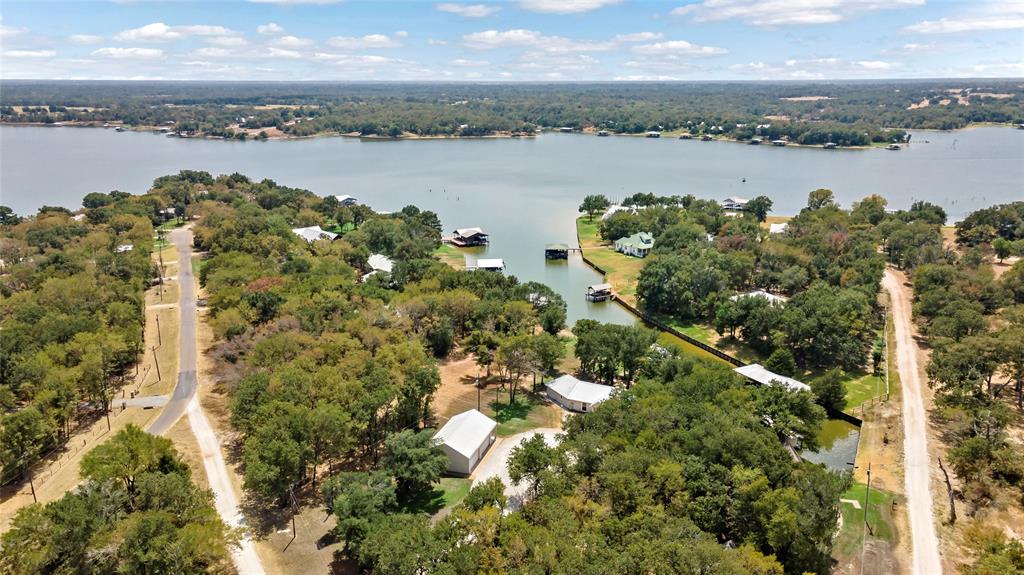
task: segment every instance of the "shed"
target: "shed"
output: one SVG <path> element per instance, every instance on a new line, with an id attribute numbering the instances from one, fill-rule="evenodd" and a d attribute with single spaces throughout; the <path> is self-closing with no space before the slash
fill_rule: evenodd
<path id="1" fill-rule="evenodd" d="M 350 207 L 358 203 L 358 199 L 350 195 L 334 195 L 340 205 Z"/>
<path id="2" fill-rule="evenodd" d="M 778 295 L 772 294 L 764 290 L 755 290 L 748 292 L 734 295 L 730 297 L 730 301 L 735 301 L 741 298 L 756 297 L 767 300 L 770 304 L 777 305 L 784 305 L 788 298 Z"/>
<path id="3" fill-rule="evenodd" d="M 573 411 L 582 412 L 592 411 L 594 406 L 608 399 L 614 390 L 611 386 L 604 385 L 580 380 L 571 375 L 565 374 L 546 384 L 548 397 L 565 408 Z"/>
<path id="4" fill-rule="evenodd" d="M 794 391 L 809 391 L 810 387 L 808 385 L 789 377 L 777 374 L 768 370 L 761 365 L 756 363 L 736 368 L 733 371 L 756 383 L 763 385 L 782 385 Z"/>
<path id="5" fill-rule="evenodd" d="M 308 243 L 322 239 L 333 240 L 338 237 L 335 233 L 324 230 L 319 226 L 311 226 L 309 227 L 295 228 L 291 231 L 300 237 Z"/>
<path id="6" fill-rule="evenodd" d="M 129 252 L 133 250 L 133 244 L 121 244 L 114 249 L 115 253 L 124 253 Z"/>
<path id="7" fill-rule="evenodd" d="M 378 273 L 385 273 L 389 274 L 393 271 L 394 262 L 389 258 L 381 254 L 373 254 L 367 259 L 367 264 L 370 269 L 370 271 L 361 277 L 362 281 L 366 281 L 371 276 Z"/>
<path id="8" fill-rule="evenodd" d="M 774 223 L 770 224 L 769 229 L 769 234 L 772 235 L 781 234 L 785 232 L 788 227 L 788 223 L 782 222 L 784 223 Z"/>
<path id="9" fill-rule="evenodd" d="M 648 255 L 654 244 L 654 238 L 650 233 L 644 232 L 639 232 L 625 238 L 621 238 L 615 241 L 615 250 L 624 254 L 636 257 L 642 258 Z"/>
<path id="10" fill-rule="evenodd" d="M 476 409 L 471 409 L 454 416 L 435 434 L 433 439 L 446 453 L 448 460 L 447 471 L 454 474 L 469 476 L 494 442 L 497 423 Z"/>

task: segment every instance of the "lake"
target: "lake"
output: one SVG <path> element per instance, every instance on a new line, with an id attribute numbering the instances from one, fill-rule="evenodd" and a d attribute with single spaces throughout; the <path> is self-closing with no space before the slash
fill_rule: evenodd
<path id="1" fill-rule="evenodd" d="M 447 232 L 456 227 L 481 226 L 492 235 L 485 257 L 503 257 L 511 275 L 548 284 L 567 299 L 570 322 L 585 316 L 607 322 L 632 323 L 633 317 L 614 303 L 586 303 L 584 289 L 602 279 L 575 255 L 567 262 L 547 262 L 542 255 L 545 243 L 576 243 L 574 219 L 583 196 L 600 192 L 615 200 L 637 192 L 716 198 L 765 195 L 773 198 L 775 214 L 794 214 L 804 205 L 809 190 L 828 186 L 844 206 L 873 192 L 889 198 L 890 207 L 902 208 L 919 199 L 943 205 L 955 221 L 977 208 L 1024 197 L 1024 130 L 988 127 L 952 132 L 915 132 L 910 146 L 901 151 L 784 148 L 668 138 L 615 137 L 603 138 L 579 134 L 550 134 L 524 139 L 373 141 L 334 137 L 256 142 L 169 138 L 158 134 L 94 128 L 4 126 L 0 127 L 0 202 L 23 214 L 47 204 L 77 208 L 86 192 L 114 190 L 144 194 L 155 177 L 186 169 L 205 170 L 215 174 L 239 172 L 257 179 L 270 178 L 281 184 L 308 189 L 320 195 L 351 194 L 377 210 L 396 210 L 410 203 L 437 212 Z"/>

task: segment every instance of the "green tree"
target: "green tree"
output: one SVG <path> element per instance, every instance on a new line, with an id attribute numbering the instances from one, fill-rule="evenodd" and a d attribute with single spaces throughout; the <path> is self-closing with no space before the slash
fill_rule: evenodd
<path id="1" fill-rule="evenodd" d="M 584 199 L 578 210 L 581 213 L 586 213 L 588 217 L 588 221 L 592 221 L 595 215 L 607 209 L 610 205 L 610 201 L 603 195 L 587 195 Z"/>
<path id="2" fill-rule="evenodd" d="M 797 373 L 797 366 L 792 353 L 787 348 L 777 348 L 771 354 L 764 363 L 765 368 L 781 375 L 792 377 Z"/>
<path id="3" fill-rule="evenodd" d="M 432 430 L 415 431 L 406 430 L 388 436 L 384 441 L 385 453 L 381 462 L 382 468 L 394 477 L 397 484 L 397 492 L 400 500 L 409 501 L 430 490 L 432 485 L 438 482 L 442 474 L 447 469 L 447 458 L 442 449 L 435 444 Z"/>
<path id="4" fill-rule="evenodd" d="M 188 474 L 188 469 L 177 460 L 173 444 L 169 439 L 149 434 L 133 424 L 129 424 L 108 441 L 99 445 L 83 457 L 81 464 L 81 474 L 86 479 L 98 482 L 115 480 L 121 483 L 131 499 L 135 496 L 137 479 L 144 473 L 152 472 L 169 473 L 174 472 Z"/>
<path id="5" fill-rule="evenodd" d="M 992 245 L 993 251 L 1001 264 L 1005 258 L 1010 257 L 1013 244 L 1011 241 L 1001 237 L 993 240 Z"/>
<path id="6" fill-rule="evenodd" d="M 811 211 L 837 207 L 834 199 L 834 195 L 831 190 L 822 188 L 811 191 L 808 196 L 807 209 Z"/>
<path id="7" fill-rule="evenodd" d="M 394 480 L 387 472 L 378 470 L 369 473 L 359 472 L 343 472 L 331 478 L 324 484 L 322 491 L 326 507 L 336 518 L 335 532 L 345 541 L 345 549 L 350 552 L 357 549 L 369 530 L 372 523 L 382 515 L 390 512 L 397 508 L 397 503 Z"/>
<path id="8" fill-rule="evenodd" d="M 546 444 L 545 437 L 541 434 L 536 434 L 525 440 L 511 450 L 508 462 L 509 477 L 517 485 L 524 481 L 529 482 L 531 492 L 536 496 L 544 472 L 548 470 L 556 461 L 557 457 L 555 451 Z"/>
<path id="9" fill-rule="evenodd" d="M 839 369 L 833 369 L 828 371 L 824 374 L 812 380 L 810 385 L 818 403 L 824 407 L 840 413 L 846 407 L 846 391 L 844 383 L 844 375 Z"/>
<path id="10" fill-rule="evenodd" d="M 761 195 L 754 198 L 749 201 L 746 206 L 746 210 L 755 216 L 758 222 L 764 222 L 772 208 L 773 203 L 771 199 L 766 196 Z"/>

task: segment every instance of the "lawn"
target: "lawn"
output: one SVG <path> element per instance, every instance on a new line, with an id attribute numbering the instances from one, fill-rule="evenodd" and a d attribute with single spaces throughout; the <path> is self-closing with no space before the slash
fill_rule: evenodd
<path id="1" fill-rule="evenodd" d="M 541 427 L 554 427 L 557 422 L 552 421 L 555 413 L 551 408 L 544 404 L 538 399 L 528 395 L 521 390 L 521 394 L 513 405 L 506 401 L 496 400 L 489 403 L 488 407 L 493 413 L 493 418 L 498 422 L 497 435 L 501 437 L 506 437 Z"/>
<path id="2" fill-rule="evenodd" d="M 468 478 L 444 477 L 440 479 L 440 484 L 432 490 L 404 504 L 401 511 L 407 513 L 424 513 L 433 515 L 447 507 L 453 507 L 462 501 L 468 493 L 472 485 L 472 481 Z"/>
<path id="3" fill-rule="evenodd" d="M 885 382 L 884 375 L 880 377 L 871 373 L 861 372 L 848 373 L 844 383 L 846 390 L 846 410 L 851 410 L 860 406 L 865 402 L 877 396 L 885 394 Z"/>
<path id="4" fill-rule="evenodd" d="M 611 245 L 599 237 L 598 230 L 600 223 L 599 219 L 588 223 L 586 216 L 577 219 L 577 233 L 586 258 L 601 268 L 606 272 L 605 280 L 613 285 L 616 294 L 632 305 L 636 306 L 636 286 L 645 262 L 644 258 L 637 258 L 619 253 L 613 250 Z"/>
<path id="5" fill-rule="evenodd" d="M 453 246 L 446 244 L 441 244 L 432 254 L 443 263 L 444 263 L 455 269 L 461 269 L 465 267 L 465 258 L 463 253 Z"/>
<path id="6" fill-rule="evenodd" d="M 862 537 L 876 538 L 892 543 L 895 531 L 893 524 L 893 495 L 877 489 L 871 489 L 866 510 L 864 509 L 866 484 L 855 483 L 842 495 L 840 505 L 843 522 L 842 527 L 835 540 L 835 551 L 839 554 L 848 556 L 858 551 L 861 546 Z M 865 510 L 870 531 L 864 530 Z M 856 508 L 853 503 L 846 501 L 858 501 L 861 508 Z"/>
<path id="7" fill-rule="evenodd" d="M 324 230 L 343 235 L 348 232 L 356 229 L 354 223 L 349 222 L 341 226 L 340 226 L 335 223 L 331 223 L 330 225 L 325 225 Z"/>

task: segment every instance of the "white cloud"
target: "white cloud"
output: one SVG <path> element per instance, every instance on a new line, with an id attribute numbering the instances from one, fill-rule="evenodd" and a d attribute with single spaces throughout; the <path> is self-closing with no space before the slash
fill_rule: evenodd
<path id="1" fill-rule="evenodd" d="M 93 44 L 102 42 L 104 38 L 98 35 L 80 34 L 75 34 L 68 37 L 68 41 L 74 44 Z"/>
<path id="2" fill-rule="evenodd" d="M 236 36 L 225 36 L 221 37 L 212 37 L 207 40 L 208 44 L 224 47 L 238 47 L 247 45 L 247 42 L 244 38 Z"/>
<path id="3" fill-rule="evenodd" d="M 1 52 L 4 58 L 51 58 L 56 56 L 56 51 L 52 50 L 9 50 Z"/>
<path id="4" fill-rule="evenodd" d="M 99 56 L 120 59 L 148 59 L 161 58 L 164 54 L 163 50 L 150 48 L 128 47 L 130 48 L 118 47 L 106 47 L 95 50 L 91 54 L 94 56 Z"/>
<path id="5" fill-rule="evenodd" d="M 662 39 L 663 35 L 661 32 L 637 32 L 639 33 L 621 34 L 614 36 L 615 41 L 624 43 L 629 42 L 645 42 Z"/>
<path id="6" fill-rule="evenodd" d="M 603 51 L 610 50 L 614 44 L 610 42 L 597 42 L 585 40 L 574 40 L 558 36 L 548 36 L 536 31 L 521 29 L 512 29 L 503 31 L 490 30 L 464 35 L 463 39 L 468 47 L 476 49 L 492 49 L 510 47 L 530 47 L 550 52 L 574 52 Z"/>
<path id="7" fill-rule="evenodd" d="M 467 4 L 441 3 L 435 5 L 435 9 L 442 12 L 450 13 L 469 18 L 480 18 L 488 16 L 502 10 L 497 6 L 485 4 Z"/>
<path id="8" fill-rule="evenodd" d="M 833 57 L 808 59 L 789 59 L 780 63 L 768 63 L 760 61 L 732 65 L 727 68 L 734 72 L 745 73 L 753 78 L 769 80 L 819 80 L 824 79 L 869 78 L 877 77 L 881 74 L 887 76 L 900 67 L 897 63 L 875 60 L 861 60 L 851 61 Z"/>
<path id="9" fill-rule="evenodd" d="M 450 65 L 458 67 L 482 67 L 487 66 L 489 62 L 481 60 L 460 59 L 461 58 L 450 61 Z"/>
<path id="10" fill-rule="evenodd" d="M 202 36 L 209 37 L 237 35 L 237 32 L 221 26 L 203 25 L 169 26 L 161 21 L 133 29 L 123 31 L 114 36 L 117 41 L 132 42 L 140 41 L 147 42 L 158 42 L 176 40 L 192 36 Z"/>
<path id="11" fill-rule="evenodd" d="M 569 14 L 589 12 L 609 5 L 618 4 L 621 0 L 521 0 L 520 5 L 523 9 L 535 12 L 559 14 Z"/>
<path id="12" fill-rule="evenodd" d="M 909 33 L 924 34 L 941 34 L 967 32 L 977 32 L 1024 29 L 1024 15 L 1005 14 L 1007 15 L 955 18 L 942 18 L 938 20 L 924 21 L 905 27 L 904 31 Z"/>
<path id="13" fill-rule="evenodd" d="M 681 40 L 674 40 L 670 41 L 635 46 L 631 49 L 634 53 L 647 56 L 705 56 L 726 54 L 729 52 L 725 48 L 710 46 L 702 46 Z"/>
<path id="14" fill-rule="evenodd" d="M 201 58 L 212 58 L 216 59 L 221 58 L 232 58 L 237 56 L 236 52 L 224 48 L 214 47 L 206 47 L 195 50 L 192 54 L 193 56 Z"/>
<path id="15" fill-rule="evenodd" d="M 891 63 L 883 61 L 858 61 L 854 63 L 860 67 L 869 70 L 890 70 L 893 66 Z"/>
<path id="16" fill-rule="evenodd" d="M 0 37 L 11 37 L 19 35 L 24 33 L 28 31 L 28 29 L 23 27 L 12 27 L 4 25 L 0 22 Z"/>
<path id="17" fill-rule="evenodd" d="M 571 73 L 578 76 L 582 73 L 590 70 L 600 64 L 599 60 L 588 54 L 573 54 L 542 52 L 526 52 L 520 56 L 520 63 L 517 67 L 524 70 L 545 70 L 560 73 Z"/>
<path id="18" fill-rule="evenodd" d="M 371 34 L 360 37 L 348 37 L 338 36 L 330 38 L 327 42 L 328 45 L 336 48 L 348 50 L 369 49 L 396 48 L 401 46 L 401 43 L 383 34 Z"/>
<path id="19" fill-rule="evenodd" d="M 399 30 L 394 33 L 395 36 L 399 38 L 404 38 L 408 37 L 409 33 L 407 31 L 403 30 Z"/>
<path id="20" fill-rule="evenodd" d="M 415 64 L 412 61 L 387 57 L 378 55 L 356 55 L 318 52 L 314 54 L 312 59 L 342 65 L 378 65 L 401 64 Z"/>
<path id="21" fill-rule="evenodd" d="M 284 32 L 284 28 L 276 23 L 271 22 L 266 24 L 257 26 L 257 33 L 265 35 L 271 35 L 280 34 Z"/>
<path id="22" fill-rule="evenodd" d="M 448 41 L 444 40 L 429 38 L 427 40 L 427 44 L 430 45 L 448 45 Z"/>
<path id="23" fill-rule="evenodd" d="M 302 54 L 298 51 L 273 47 L 268 47 L 262 56 L 266 58 L 281 59 L 298 59 L 302 58 Z"/>
<path id="24" fill-rule="evenodd" d="M 688 16 L 699 22 L 706 22 L 736 19 L 755 26 L 770 27 L 789 25 L 804 25 L 827 24 L 843 21 L 864 12 L 879 10 L 923 5 L 926 0 L 704 0 L 700 2 L 678 7 L 670 11 L 673 16 Z"/>
<path id="25" fill-rule="evenodd" d="M 674 76 L 660 75 L 625 75 L 623 76 L 617 76 L 613 77 L 613 81 L 630 82 L 655 82 L 674 81 L 678 81 L 680 78 Z"/>
<path id="26" fill-rule="evenodd" d="M 987 64 L 980 64 L 973 66 L 972 71 L 978 75 L 985 76 L 1006 77 L 1008 76 L 1013 77 L 1024 76 L 1024 62 L 1011 62 L 1007 63 Z"/>
<path id="27" fill-rule="evenodd" d="M 272 41 L 272 45 L 282 48 L 292 49 L 306 47 L 314 44 L 313 40 L 306 38 L 302 38 L 290 35 L 286 35 L 275 39 Z"/>

